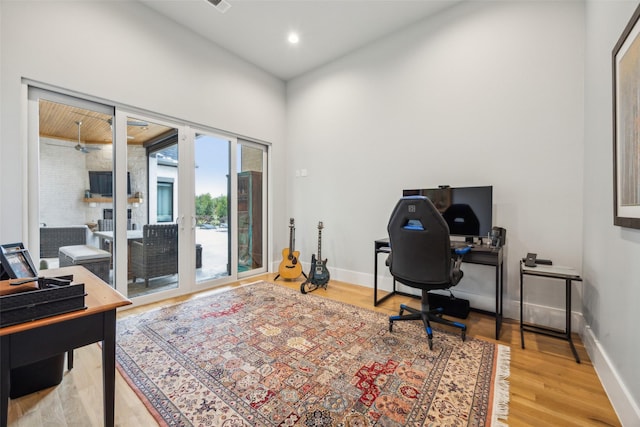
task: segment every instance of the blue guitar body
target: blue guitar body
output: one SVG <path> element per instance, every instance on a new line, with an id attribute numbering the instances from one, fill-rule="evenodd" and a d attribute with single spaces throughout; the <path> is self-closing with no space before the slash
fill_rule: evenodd
<path id="1" fill-rule="evenodd" d="M 311 261 L 311 271 L 309 275 L 309 282 L 318 286 L 322 286 L 328 283 L 330 278 L 330 274 L 326 266 L 327 260 L 316 259 L 315 255 L 313 253 Z"/>

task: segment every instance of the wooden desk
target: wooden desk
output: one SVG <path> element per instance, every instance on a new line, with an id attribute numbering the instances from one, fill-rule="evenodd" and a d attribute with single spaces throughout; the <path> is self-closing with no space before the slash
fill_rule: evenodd
<path id="1" fill-rule="evenodd" d="M 468 263 L 484 265 L 495 267 L 495 311 L 492 312 L 475 308 L 471 308 L 472 310 L 486 314 L 492 315 L 496 320 L 496 327 L 495 334 L 496 340 L 499 340 L 501 326 L 503 318 L 503 291 L 504 287 L 503 268 L 503 247 L 498 248 L 480 245 L 472 247 L 470 252 L 466 253 L 463 257 L 463 262 Z M 374 306 L 376 306 L 388 298 L 396 294 L 410 297 L 421 298 L 420 295 L 416 295 L 396 290 L 396 283 L 394 279 L 393 283 L 393 290 L 378 300 L 377 294 L 378 288 L 377 282 L 378 262 L 378 255 L 381 253 L 389 254 L 391 250 L 389 243 L 389 238 L 375 240 L 374 245 Z M 455 247 L 452 241 L 452 252 Z"/>
<path id="2" fill-rule="evenodd" d="M 104 426 L 110 427 L 114 426 L 116 308 L 131 304 L 131 302 L 82 266 L 73 266 L 42 271 L 48 277 L 73 274 L 74 282 L 85 283 L 85 304 L 87 309 L 72 312 L 16 325 L 0 328 L 0 426 L 7 426 L 10 373 L 11 369 L 37 362 L 85 345 L 102 341 L 103 389 Z M 0 287 L 8 286 L 8 281 L 0 281 Z"/>
<path id="3" fill-rule="evenodd" d="M 581 363 L 571 337 L 571 293 L 572 281 L 582 281 L 582 279 L 577 271 L 570 267 L 546 265 L 538 265 L 535 267 L 529 267 L 525 266 L 523 261 L 520 261 L 520 324 L 521 346 L 523 350 L 525 348 L 524 339 L 524 331 L 538 333 L 557 338 L 567 340 L 577 363 Z M 555 329 L 542 326 L 527 324 L 523 323 L 523 276 L 526 275 L 544 277 L 563 280 L 565 281 L 565 313 L 566 317 L 565 322 L 565 331 L 559 331 Z"/>

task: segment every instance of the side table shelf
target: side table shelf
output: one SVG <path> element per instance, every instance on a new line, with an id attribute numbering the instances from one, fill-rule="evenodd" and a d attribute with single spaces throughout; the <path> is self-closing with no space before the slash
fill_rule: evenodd
<path id="1" fill-rule="evenodd" d="M 572 340 L 571 335 L 571 289 L 573 281 L 582 281 L 582 279 L 576 270 L 570 267 L 555 266 L 547 265 L 539 265 L 535 267 L 528 267 L 524 265 L 524 262 L 520 261 L 520 324 L 521 348 L 525 349 L 524 336 L 524 331 L 542 334 L 556 338 L 567 340 L 577 363 L 581 362 Z M 552 328 L 524 323 L 523 318 L 523 279 L 525 275 L 551 278 L 565 281 L 565 290 L 566 298 L 565 313 L 566 317 L 565 324 L 565 330 L 561 331 Z"/>

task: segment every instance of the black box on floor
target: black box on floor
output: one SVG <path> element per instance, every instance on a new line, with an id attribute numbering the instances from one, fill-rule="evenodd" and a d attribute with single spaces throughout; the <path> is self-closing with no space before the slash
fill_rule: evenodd
<path id="1" fill-rule="evenodd" d="M 10 385 L 9 398 L 14 399 L 43 389 L 58 385 L 62 380 L 63 376 L 65 353 L 63 353 L 50 358 L 24 366 L 12 369 L 10 376 Z"/>
<path id="2" fill-rule="evenodd" d="M 470 305 L 469 300 L 457 298 L 451 295 L 443 295 L 432 293 L 428 293 L 428 302 L 431 309 L 442 308 L 444 314 L 459 318 L 467 318 L 470 311 Z"/>

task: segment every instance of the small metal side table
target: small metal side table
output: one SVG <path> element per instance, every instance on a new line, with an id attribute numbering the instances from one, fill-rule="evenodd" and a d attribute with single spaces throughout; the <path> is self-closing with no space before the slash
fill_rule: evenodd
<path id="1" fill-rule="evenodd" d="M 571 293 L 572 281 L 582 281 L 582 279 L 577 271 L 570 267 L 546 265 L 538 265 L 535 267 L 529 267 L 525 266 L 524 262 L 520 260 L 520 325 L 521 345 L 523 350 L 525 348 L 524 339 L 524 331 L 538 333 L 557 338 L 567 340 L 577 363 L 580 363 L 580 359 L 573 343 L 571 336 Z M 526 324 L 523 321 L 523 277 L 526 275 L 544 277 L 555 279 L 565 280 L 566 294 L 566 305 L 565 309 L 566 319 L 566 327 L 564 332 L 559 330 L 541 326 Z"/>

